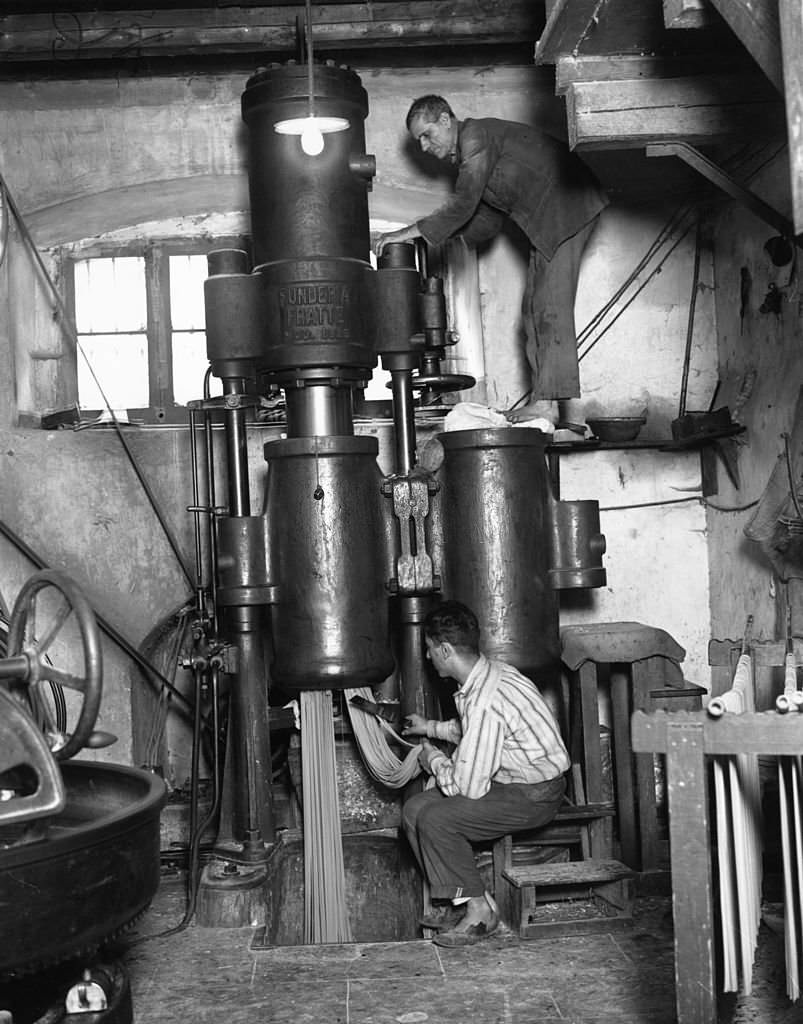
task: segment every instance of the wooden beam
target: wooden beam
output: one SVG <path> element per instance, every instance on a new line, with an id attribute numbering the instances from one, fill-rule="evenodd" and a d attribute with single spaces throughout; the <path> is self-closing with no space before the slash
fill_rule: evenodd
<path id="1" fill-rule="evenodd" d="M 649 53 L 661 49 L 666 40 L 661 3 L 629 0 L 555 0 L 547 9 L 547 20 L 535 50 L 535 64 L 554 64 L 562 55 L 605 55 Z"/>
<path id="2" fill-rule="evenodd" d="M 779 9 L 786 106 L 787 132 L 788 137 L 792 197 L 794 210 L 793 218 L 796 234 L 803 234 L 803 68 L 800 63 L 803 50 L 803 11 L 799 2 L 792 0 L 779 0 Z"/>
<path id="3" fill-rule="evenodd" d="M 710 27 L 714 22 L 711 9 L 706 0 L 663 0 L 663 8 L 664 24 L 667 29 L 697 29 Z"/>
<path id="4" fill-rule="evenodd" d="M 278 6 L 249 5 L 203 9 L 73 12 L 68 15 L 24 14 L 0 16 L 0 59 L 7 61 L 64 61 L 110 59 L 133 57 L 169 57 L 233 53 L 293 54 L 296 49 L 297 24 L 303 24 L 304 6 L 285 4 Z M 476 0 L 431 3 L 420 0 L 371 4 L 350 2 L 313 7 L 313 37 L 317 51 L 378 47 L 507 44 L 536 39 L 543 20 L 537 6 L 528 0 L 512 0 L 492 11 L 479 11 Z"/>
<path id="5" fill-rule="evenodd" d="M 549 10 L 546 24 L 535 49 L 535 64 L 554 63 L 561 54 L 571 54 L 576 52 L 592 25 L 598 9 L 601 5 L 601 0 L 555 0 Z"/>
<path id="6" fill-rule="evenodd" d="M 614 55 L 562 56 L 557 59 L 555 78 L 555 92 L 559 95 L 565 94 L 571 84 L 585 82 L 636 80 L 658 80 L 727 73 L 744 74 L 746 64 L 749 71 L 755 71 L 750 58 L 743 54 L 662 56 L 658 55 L 618 54 Z"/>
<path id="7" fill-rule="evenodd" d="M 580 150 L 642 147 L 650 143 L 674 141 L 702 145 L 735 136 L 762 137 L 785 131 L 784 107 L 760 76 L 713 75 L 654 81 L 634 80 L 610 82 L 603 81 L 572 84 L 565 92 L 570 148 Z"/>
<path id="8" fill-rule="evenodd" d="M 769 80 L 779 92 L 783 92 L 784 87 L 778 7 L 778 0 L 709 0 L 759 66 Z"/>
<path id="9" fill-rule="evenodd" d="M 773 710 L 738 714 L 727 713 L 719 718 L 709 716 L 706 712 L 662 711 L 651 712 L 635 711 L 631 717 L 632 749 L 638 752 L 668 753 L 672 742 L 672 730 L 687 728 L 701 730 L 704 754 L 711 755 L 752 754 L 799 755 L 803 747 L 803 714 L 783 715 Z"/>

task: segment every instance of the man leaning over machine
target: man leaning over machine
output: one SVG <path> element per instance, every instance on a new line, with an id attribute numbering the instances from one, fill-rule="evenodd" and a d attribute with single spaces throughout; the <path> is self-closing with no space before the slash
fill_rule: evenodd
<path id="1" fill-rule="evenodd" d="M 609 201 L 589 169 L 564 143 L 529 125 L 495 118 L 457 119 L 448 102 L 442 96 L 428 95 L 413 101 L 406 118 L 407 131 L 423 152 L 457 169 L 453 195 L 436 211 L 403 228 L 381 235 L 375 244 L 378 256 L 388 243 L 409 241 L 420 236 L 433 246 L 458 235 L 473 247 L 496 236 L 508 220 L 514 222 L 530 241 L 530 255 L 521 313 L 532 384 L 526 404 L 509 412 L 508 418 L 515 422 L 538 418 L 556 420 L 558 400 L 580 396 L 579 370 L 574 317 L 575 297 L 582 255 L 600 214 Z"/>
<path id="2" fill-rule="evenodd" d="M 506 662 L 488 658 L 479 651 L 479 624 L 474 612 L 458 601 L 446 601 L 429 613 L 423 627 L 428 657 L 440 677 L 454 679 L 460 686 L 453 696 L 460 720 L 436 721 L 414 714 L 407 717 L 405 735 L 424 737 L 419 760 L 434 782 L 434 786 L 409 798 L 403 809 L 404 830 L 430 887 L 434 914 L 423 918 L 421 924 L 439 931 L 433 942 L 443 946 L 471 945 L 494 933 L 499 923 L 499 911 L 477 868 L 472 843 L 496 839 L 514 831 L 539 827 L 553 820 L 563 799 L 569 758 L 556 721 L 535 684 Z M 445 740 L 457 745 L 450 756 L 429 740 Z"/>

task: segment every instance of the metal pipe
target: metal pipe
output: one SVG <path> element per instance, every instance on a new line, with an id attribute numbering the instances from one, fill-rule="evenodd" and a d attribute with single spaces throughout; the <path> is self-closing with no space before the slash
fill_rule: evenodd
<path id="1" fill-rule="evenodd" d="M 25 655 L 0 659 L 0 679 L 28 678 L 31 666 L 29 658 Z"/>
<path id="2" fill-rule="evenodd" d="M 330 386 L 329 380 L 318 384 L 287 388 L 285 393 L 287 430 L 288 437 L 339 436 L 348 436 L 353 434 L 353 419 L 351 403 L 351 393 L 348 388 Z"/>
<path id="3" fill-rule="evenodd" d="M 435 599 L 433 595 L 411 595 L 400 597 L 401 650 L 400 655 L 402 684 L 400 688 L 400 711 L 403 718 L 414 713 L 429 719 L 437 719 L 441 717 L 438 698 L 430 679 L 423 653 L 425 646 L 423 631 L 423 622 Z"/>
<path id="4" fill-rule="evenodd" d="M 264 842 L 274 842 L 275 832 L 271 793 L 272 769 L 268 707 L 268 671 L 264 642 L 265 629 L 264 610 L 258 606 L 238 606 L 226 610 L 226 625 L 238 650 L 238 665 L 232 688 L 231 703 L 230 740 L 237 754 L 233 760 L 234 838 L 243 844 L 243 854 L 246 860 L 263 859 L 265 854 Z"/>
<path id="5" fill-rule="evenodd" d="M 415 463 L 416 443 L 412 385 L 412 370 L 408 369 L 391 370 L 396 463 L 395 470 L 398 475 L 407 475 Z"/>
<path id="6" fill-rule="evenodd" d="M 213 634 L 217 636 L 219 625 L 219 620 L 217 596 L 217 575 L 218 563 L 217 536 L 215 526 L 216 504 L 216 497 L 214 457 L 211 415 L 207 409 L 204 416 L 205 454 L 208 493 L 207 497 L 209 510 L 208 533 L 209 555 L 211 568 L 209 582 L 211 601 L 211 626 Z M 211 365 L 207 370 L 204 377 L 204 399 L 208 400 L 210 396 L 210 379 L 212 371 Z"/>
<path id="7" fill-rule="evenodd" d="M 236 378 L 224 378 L 223 383 L 224 396 L 232 401 L 225 409 L 225 420 L 226 452 L 228 475 L 229 514 L 233 516 L 245 516 L 250 514 L 250 496 L 248 480 L 247 440 L 245 426 L 245 411 L 239 403 L 239 397 L 245 394 L 244 380 Z"/>

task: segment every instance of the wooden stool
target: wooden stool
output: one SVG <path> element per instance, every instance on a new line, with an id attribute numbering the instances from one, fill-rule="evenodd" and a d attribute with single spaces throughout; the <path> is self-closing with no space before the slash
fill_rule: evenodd
<path id="1" fill-rule="evenodd" d="M 631 870 L 616 860 L 585 860 L 562 863 L 505 868 L 504 875 L 518 895 L 518 933 L 521 938 L 532 938 L 542 934 L 561 935 L 575 933 L 605 932 L 632 925 Z"/>
<path id="2" fill-rule="evenodd" d="M 599 684 L 610 679 L 611 722 L 618 831 L 622 861 L 631 868 L 644 871 L 659 868 L 660 862 L 654 760 L 651 754 L 633 754 L 630 736 L 630 715 L 635 710 L 653 711 L 659 709 L 700 710 L 705 688 L 684 682 L 680 664 L 686 653 L 666 631 L 632 621 L 566 626 L 561 631 L 562 659 L 568 671 L 571 709 L 570 750 L 573 762 L 581 762 L 585 781 L 585 799 L 594 804 L 602 801 L 602 785 L 599 708 Z M 591 857 L 611 856 L 600 826 L 590 828 Z"/>

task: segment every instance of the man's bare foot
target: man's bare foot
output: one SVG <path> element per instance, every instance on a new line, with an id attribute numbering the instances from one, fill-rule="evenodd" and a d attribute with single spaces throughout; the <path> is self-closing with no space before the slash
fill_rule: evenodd
<path id="1" fill-rule="evenodd" d="M 506 414 L 508 420 L 513 423 L 530 421 L 536 419 L 545 419 L 554 426 L 557 422 L 559 417 L 559 410 L 557 400 L 530 399 L 525 405 L 515 408 Z"/>

